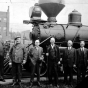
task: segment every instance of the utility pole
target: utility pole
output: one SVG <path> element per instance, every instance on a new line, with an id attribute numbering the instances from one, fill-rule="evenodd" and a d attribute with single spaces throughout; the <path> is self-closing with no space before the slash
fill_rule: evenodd
<path id="1" fill-rule="evenodd" d="M 9 7 L 8 5 L 7 14 L 7 18 L 6 27 L 7 25 L 6 31 L 6 35 L 8 38 L 9 34 L 9 22 L 10 24 L 9 19 L 9 14 L 10 16 L 9 11 Z"/>

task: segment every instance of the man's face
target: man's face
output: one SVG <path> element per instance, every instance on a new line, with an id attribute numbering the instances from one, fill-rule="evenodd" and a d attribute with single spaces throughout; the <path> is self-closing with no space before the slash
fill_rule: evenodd
<path id="1" fill-rule="evenodd" d="M 68 47 L 71 47 L 72 46 L 72 42 L 70 41 L 68 41 Z"/>
<path id="2" fill-rule="evenodd" d="M 84 47 L 85 46 L 85 42 L 83 41 L 81 41 L 80 44 L 81 47 Z"/>
<path id="3" fill-rule="evenodd" d="M 35 46 L 39 46 L 40 42 L 41 41 L 37 40 L 35 42 Z"/>
<path id="4" fill-rule="evenodd" d="M 55 43 L 55 39 L 53 38 L 51 38 L 50 43 L 53 44 Z"/>
<path id="5" fill-rule="evenodd" d="M 21 38 L 18 38 L 14 41 L 16 41 L 16 45 L 17 44 L 21 43 Z"/>

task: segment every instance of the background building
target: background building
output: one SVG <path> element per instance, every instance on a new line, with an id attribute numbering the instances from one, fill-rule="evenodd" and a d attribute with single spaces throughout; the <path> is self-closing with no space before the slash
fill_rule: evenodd
<path id="1" fill-rule="evenodd" d="M 9 39 L 9 6 L 7 12 L 4 12 L 0 11 L 0 33 L 2 36 L 3 40 L 5 40 Z"/>

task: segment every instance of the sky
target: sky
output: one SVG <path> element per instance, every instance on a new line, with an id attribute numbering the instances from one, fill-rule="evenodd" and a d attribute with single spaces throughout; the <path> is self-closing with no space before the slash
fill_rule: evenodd
<path id="1" fill-rule="evenodd" d="M 0 0 L 0 11 L 7 11 L 9 5 L 10 13 L 10 31 L 16 32 L 20 32 L 31 29 L 32 27 L 32 25 L 31 24 L 27 25 L 28 24 L 23 24 L 23 20 L 30 20 L 29 14 L 29 10 L 31 6 L 32 6 L 37 2 L 39 1 L 37 0 Z M 88 6 L 88 0 L 65 0 L 65 6 L 63 10 L 56 16 L 57 22 L 58 23 L 63 24 L 68 23 L 68 14 L 72 12 L 74 9 L 81 13 L 82 15 L 82 24 L 87 25 L 88 25 L 88 8 L 87 10 Z M 47 16 L 42 12 L 42 16 L 41 18 L 45 20 L 47 20 Z"/>

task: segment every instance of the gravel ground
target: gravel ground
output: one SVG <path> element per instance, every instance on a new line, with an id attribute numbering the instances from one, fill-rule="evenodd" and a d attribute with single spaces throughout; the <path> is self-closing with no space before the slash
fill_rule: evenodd
<path id="1" fill-rule="evenodd" d="M 36 86 L 36 81 L 34 84 L 32 88 L 57 88 L 54 86 L 49 86 L 48 87 L 47 82 L 43 81 L 45 82 L 42 81 L 41 83 L 42 87 L 40 87 Z M 65 86 L 63 82 L 63 80 L 59 80 L 58 84 L 59 82 L 59 88 L 75 88 L 76 84 L 76 80 L 73 81 L 73 87 L 69 86 Z M 14 87 L 10 85 L 12 85 L 12 83 L 10 84 L 0 84 L 0 88 L 20 88 L 19 85 L 15 85 Z M 29 83 L 22 83 L 22 88 L 29 88 Z"/>

